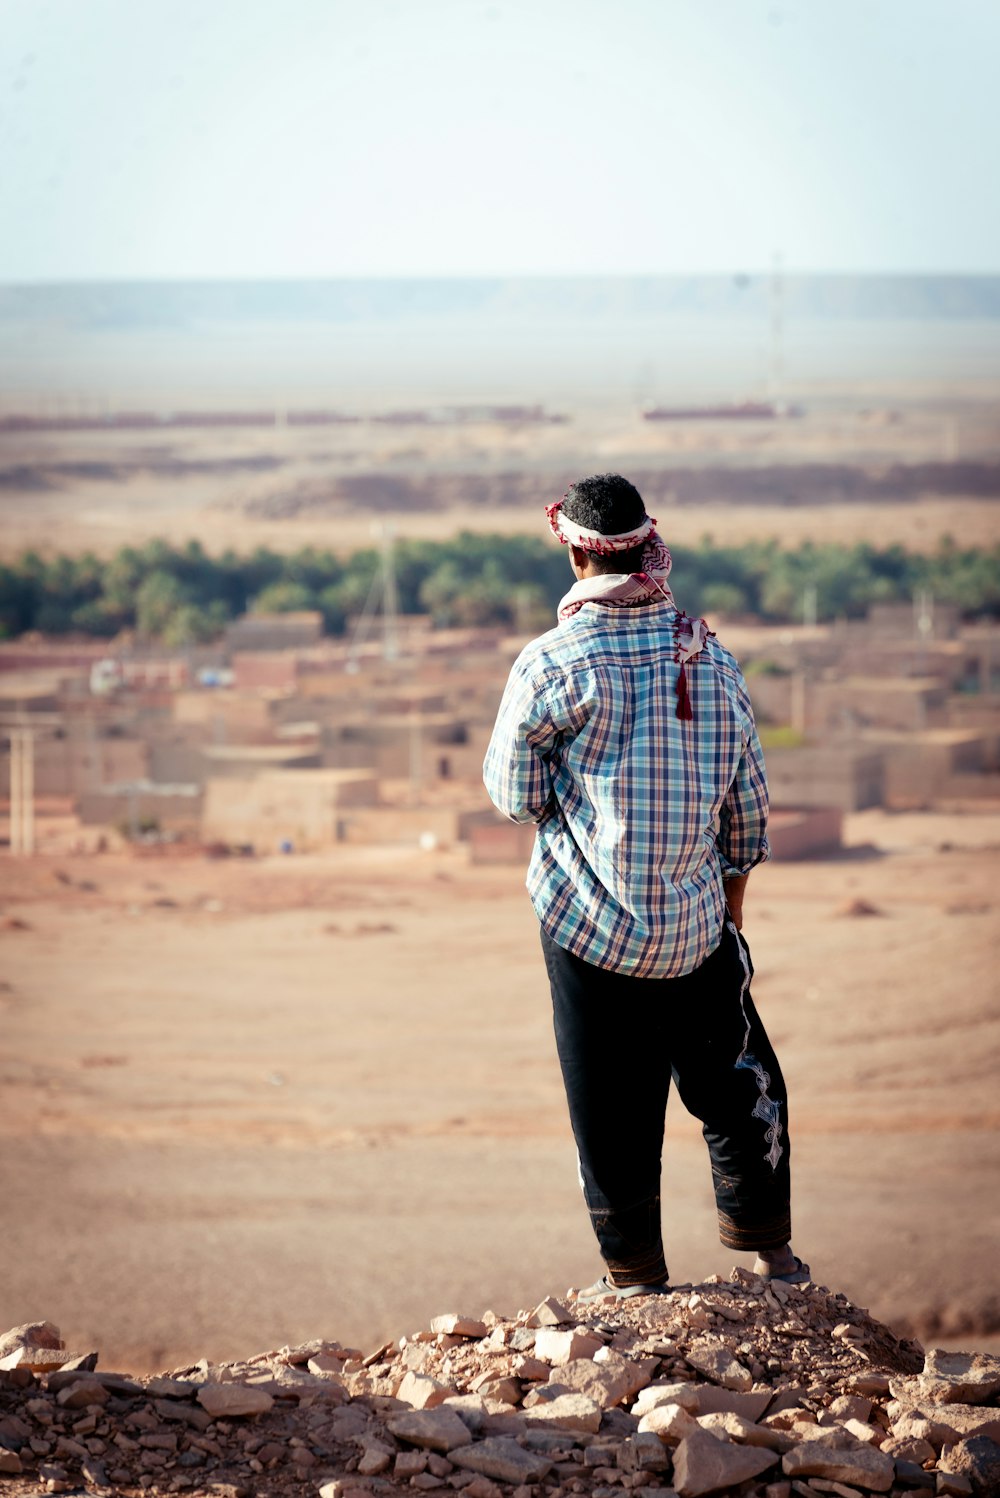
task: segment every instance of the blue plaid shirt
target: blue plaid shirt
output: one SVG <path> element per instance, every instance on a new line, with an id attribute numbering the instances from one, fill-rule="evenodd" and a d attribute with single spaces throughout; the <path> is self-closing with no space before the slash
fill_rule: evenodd
<path id="1" fill-rule="evenodd" d="M 723 878 L 745 873 L 768 856 L 766 776 L 746 683 L 734 658 L 711 636 L 686 668 L 694 720 L 676 718 L 678 666 L 674 658 L 675 609 L 664 602 L 635 608 L 611 608 L 591 602 L 524 648 L 511 670 L 485 760 L 484 780 L 491 799 L 507 818 L 539 828 L 526 880 L 536 914 L 552 941 L 596 966 L 636 976 L 677 976 L 694 970 L 719 943 L 724 913 Z"/>

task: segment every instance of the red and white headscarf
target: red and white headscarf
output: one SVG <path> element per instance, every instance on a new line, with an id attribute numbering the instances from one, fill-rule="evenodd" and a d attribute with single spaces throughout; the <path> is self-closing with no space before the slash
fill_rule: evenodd
<path id="1" fill-rule="evenodd" d="M 677 611 L 674 632 L 675 660 L 680 666 L 677 687 L 677 718 L 689 720 L 692 716 L 685 667 L 699 652 L 712 633 L 703 619 L 693 619 L 678 610 L 668 580 L 672 565 L 671 552 L 656 532 L 656 518 L 646 515 L 640 525 L 629 532 L 608 535 L 584 529 L 563 514 L 564 497 L 545 507 L 550 527 L 560 541 L 598 555 L 610 555 L 643 547 L 641 571 L 630 573 L 603 573 L 577 580 L 560 601 L 557 612 L 560 620 L 569 619 L 587 602 L 615 608 L 636 607 L 663 600 Z"/>
<path id="2" fill-rule="evenodd" d="M 601 556 L 634 549 L 655 533 L 656 518 L 645 515 L 641 523 L 629 532 L 607 535 L 581 527 L 563 513 L 566 495 L 545 508 L 552 531 L 563 544 L 570 544 Z"/>

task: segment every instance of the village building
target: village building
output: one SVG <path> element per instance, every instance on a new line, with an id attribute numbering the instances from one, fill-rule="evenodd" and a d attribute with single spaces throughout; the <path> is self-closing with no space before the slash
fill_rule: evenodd
<path id="1" fill-rule="evenodd" d="M 481 789 L 481 766 L 503 684 L 524 638 L 489 629 L 431 629 L 427 618 L 405 619 L 361 642 L 324 637 L 318 612 L 250 616 L 234 621 L 218 644 L 174 653 L 124 642 L 13 641 L 0 646 L 0 776 L 23 797 L 67 799 L 83 826 L 116 828 L 126 835 L 168 836 L 265 852 L 314 850 L 339 844 L 467 845 L 473 862 L 526 864 L 534 830 L 502 822 Z M 784 858 L 823 856 L 839 845 L 842 816 L 867 808 L 1000 805 L 1000 629 L 988 622 L 963 626 L 956 610 L 892 605 L 873 608 L 865 620 L 794 629 L 741 625 L 721 630 L 744 665 L 765 749 L 771 794 L 773 855 Z"/>

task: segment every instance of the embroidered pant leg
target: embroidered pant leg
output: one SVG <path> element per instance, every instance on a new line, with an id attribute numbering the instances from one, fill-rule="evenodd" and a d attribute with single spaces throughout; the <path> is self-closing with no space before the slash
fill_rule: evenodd
<path id="1" fill-rule="evenodd" d="M 747 944 L 728 921 L 719 947 L 692 978 L 700 978 L 696 1001 L 675 1009 L 672 1052 L 673 1075 L 685 1107 L 701 1121 L 711 1159 L 721 1243 L 738 1251 L 752 1251 L 778 1247 L 791 1240 L 789 1146 L 786 1089 L 778 1061 L 750 996 L 751 965 Z"/>
<path id="2" fill-rule="evenodd" d="M 541 938 L 552 994 L 555 1035 L 580 1167 L 581 1182 L 602 1257 L 615 1285 L 659 1283 L 667 1278 L 661 1234 L 660 1179 L 664 1117 L 670 1083 L 670 1068 L 661 980 L 632 979 L 585 962 L 556 945 L 543 931 Z"/>

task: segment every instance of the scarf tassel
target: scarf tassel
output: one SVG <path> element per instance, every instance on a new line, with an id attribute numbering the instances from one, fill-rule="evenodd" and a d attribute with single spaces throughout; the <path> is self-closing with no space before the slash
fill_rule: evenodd
<path id="1" fill-rule="evenodd" d="M 676 689 L 677 702 L 676 711 L 676 718 L 683 721 L 690 721 L 694 719 L 688 687 L 685 663 L 681 661 L 679 668 Z"/>

